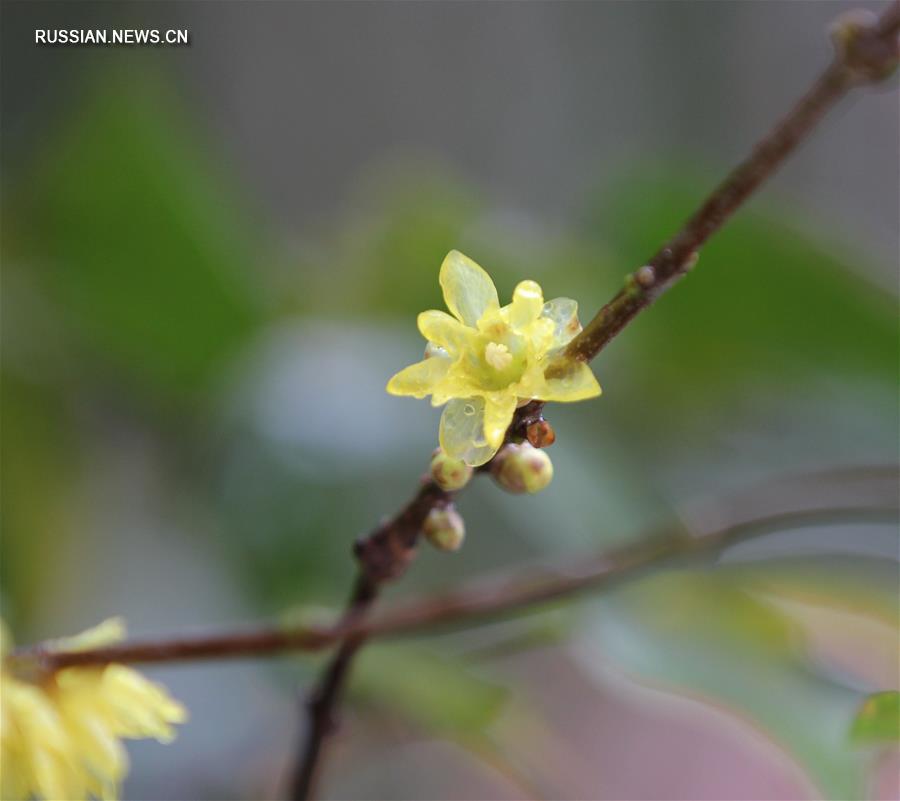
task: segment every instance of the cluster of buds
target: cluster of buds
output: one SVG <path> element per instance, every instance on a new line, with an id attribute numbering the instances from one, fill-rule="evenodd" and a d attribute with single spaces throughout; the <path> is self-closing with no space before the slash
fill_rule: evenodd
<path id="1" fill-rule="evenodd" d="M 495 481 L 506 490 L 515 494 L 534 494 L 546 488 L 551 482 L 553 475 L 553 466 L 549 456 L 543 449 L 555 442 L 555 433 L 549 423 L 541 419 L 527 425 L 525 441 L 519 444 L 508 443 L 502 447 L 491 461 L 488 468 Z M 422 535 L 436 548 L 443 551 L 456 551 L 461 547 L 465 537 L 465 523 L 452 503 L 448 501 L 430 510 L 422 524 Z M 472 478 L 473 468 L 462 460 L 449 456 L 439 447 L 433 452 L 430 467 L 430 475 L 435 484 L 446 492 L 454 492 L 463 488 Z"/>

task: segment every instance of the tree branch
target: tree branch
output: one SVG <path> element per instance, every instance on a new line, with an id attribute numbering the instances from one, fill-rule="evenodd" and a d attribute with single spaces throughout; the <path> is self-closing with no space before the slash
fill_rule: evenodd
<path id="1" fill-rule="evenodd" d="M 756 189 L 780 167 L 783 162 L 810 133 L 823 116 L 854 86 L 884 79 L 897 64 L 900 23 L 900 3 L 895 2 L 878 18 L 855 12 L 838 20 L 833 29 L 836 52 L 832 62 L 790 112 L 756 146 L 750 155 L 721 183 L 675 235 L 658 250 L 648 262 L 627 278 L 623 288 L 568 345 L 565 352 L 567 357 L 590 361 L 638 314 L 694 266 L 701 246 L 720 229 Z"/>
<path id="2" fill-rule="evenodd" d="M 372 637 L 387 637 L 424 633 L 436 627 L 455 627 L 535 606 L 587 590 L 597 590 L 626 581 L 670 563 L 703 554 L 718 552 L 741 542 L 785 530 L 849 523 L 872 524 L 896 522 L 900 508 L 860 504 L 793 509 L 732 522 L 703 531 L 687 531 L 683 526 L 663 527 L 628 545 L 552 565 L 544 565 L 525 571 L 490 575 L 451 592 L 405 600 L 396 604 L 371 622 L 346 616 L 333 626 L 306 626 L 295 628 L 264 628 L 244 631 L 133 642 L 77 651 L 53 651 L 41 646 L 20 649 L 8 657 L 12 670 L 51 672 L 71 667 L 95 666 L 112 663 L 156 663 L 270 656 L 290 652 L 311 652 Z"/>
<path id="3" fill-rule="evenodd" d="M 896 1 L 878 18 L 857 15 L 840 19 L 833 30 L 836 49 L 835 59 L 787 116 L 757 145 L 752 154 L 729 175 L 677 234 L 627 280 L 625 286 L 568 346 L 562 358 L 590 361 L 643 309 L 692 267 L 702 244 L 713 234 L 808 135 L 820 118 L 845 95 L 851 86 L 883 79 L 896 65 L 898 54 L 897 34 L 900 29 L 900 0 Z M 385 531 L 377 531 L 355 550 L 362 567 L 360 582 L 368 582 L 368 598 L 362 603 L 351 602 L 350 613 L 358 620 L 366 616 L 382 583 L 399 577 L 413 558 L 419 530 L 412 523 L 422 523 L 430 508 L 452 500 L 433 485 L 427 485 Z M 353 658 L 363 639 L 354 638 L 339 649 L 311 697 L 311 723 L 300 760 L 291 798 L 302 801 L 314 796 L 317 761 L 321 758 L 323 740 L 332 729 L 333 710 Z M 543 403 L 536 400 L 517 412 L 506 438 L 520 437 L 530 421 L 541 416 Z M 328 726 L 318 725 L 318 717 L 329 722 Z"/>

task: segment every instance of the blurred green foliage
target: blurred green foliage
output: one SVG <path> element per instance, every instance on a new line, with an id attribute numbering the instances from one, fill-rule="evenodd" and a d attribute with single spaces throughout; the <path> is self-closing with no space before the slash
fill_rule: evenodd
<path id="1" fill-rule="evenodd" d="M 385 708 L 415 723 L 424 730 L 438 734 L 459 736 L 484 731 L 502 708 L 507 692 L 505 688 L 480 676 L 470 665 L 445 653 L 439 653 L 419 647 L 393 643 L 368 647 L 362 653 L 352 681 L 352 689 L 363 698 L 378 699 Z"/>
<path id="2" fill-rule="evenodd" d="M 888 742 L 900 740 L 900 692 L 894 691 L 871 694 L 863 703 L 853 723 L 852 736 L 858 743 L 871 743 Z"/>
<path id="3" fill-rule="evenodd" d="M 129 75 L 100 90 L 54 134 L 11 202 L 12 252 L 7 258 L 28 265 L 29 275 L 52 302 L 74 347 L 83 349 L 76 357 L 110 371 L 143 402 L 152 399 L 181 402 L 202 393 L 261 321 L 259 289 L 251 279 L 261 243 L 251 233 L 248 223 L 201 144 L 178 114 L 163 84 Z"/>
<path id="4" fill-rule="evenodd" d="M 737 402 L 761 384 L 776 384 L 785 395 L 830 375 L 850 382 L 873 381 L 892 393 L 898 378 L 896 335 L 896 298 L 871 284 L 857 262 L 859 258 L 825 236 L 818 242 L 804 232 L 791 210 L 757 204 L 739 214 L 704 247 L 696 269 L 628 330 L 629 347 L 639 358 L 629 358 L 625 388 L 629 398 L 620 408 L 641 413 L 642 430 L 648 438 L 665 438 L 683 420 L 700 416 L 706 410 Z M 681 223 L 715 183 L 662 168 L 649 174 L 642 170 L 625 178 L 606 214 L 594 213 L 603 222 L 604 245 L 611 247 L 625 269 L 641 264 Z M 664 415 L 647 415 L 637 398 L 664 398 Z"/>

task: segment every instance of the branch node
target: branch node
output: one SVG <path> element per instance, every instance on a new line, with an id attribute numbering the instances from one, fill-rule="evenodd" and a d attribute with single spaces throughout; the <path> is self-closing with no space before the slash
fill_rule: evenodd
<path id="1" fill-rule="evenodd" d="M 830 33 L 838 62 L 842 66 L 847 80 L 854 84 L 877 83 L 887 78 L 896 70 L 900 57 L 900 41 L 896 32 L 900 24 L 900 14 L 895 7 L 892 15 L 889 11 L 882 20 L 869 9 L 853 9 L 839 16 L 831 26 Z"/>
<path id="2" fill-rule="evenodd" d="M 640 286 L 646 289 L 652 287 L 656 280 L 656 273 L 654 267 L 648 264 L 641 267 L 635 273 L 635 279 Z"/>

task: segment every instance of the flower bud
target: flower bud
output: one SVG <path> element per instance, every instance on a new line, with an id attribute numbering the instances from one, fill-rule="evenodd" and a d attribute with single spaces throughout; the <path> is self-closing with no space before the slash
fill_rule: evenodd
<path id="1" fill-rule="evenodd" d="M 543 448 L 548 447 L 555 442 L 555 433 L 550 423 L 542 419 L 528 425 L 526 432 L 526 437 L 529 443 L 536 448 Z"/>
<path id="2" fill-rule="evenodd" d="M 888 78 L 896 69 L 900 60 L 900 48 L 896 36 L 884 37 L 879 28 L 879 18 L 875 13 L 867 9 L 852 9 L 840 15 L 832 25 L 830 30 L 832 42 L 838 59 L 846 71 L 851 80 L 857 83 L 876 82 Z"/>
<path id="3" fill-rule="evenodd" d="M 430 467 L 431 476 L 437 485 L 445 491 L 459 490 L 467 484 L 473 475 L 473 468 L 461 460 L 446 455 L 441 449 L 437 449 L 433 454 Z"/>
<path id="4" fill-rule="evenodd" d="M 550 458 L 544 450 L 535 448 L 527 441 L 519 445 L 513 444 L 506 445 L 494 459 L 491 469 L 496 482 L 510 492 L 517 494 L 526 493 L 533 494 L 541 491 L 549 485 L 553 476 L 553 467 Z"/>
<path id="5" fill-rule="evenodd" d="M 433 546 L 440 550 L 449 551 L 457 551 L 461 546 L 465 537 L 465 526 L 462 518 L 452 505 L 434 508 L 429 512 L 423 524 L 422 530 L 424 535 Z"/>

